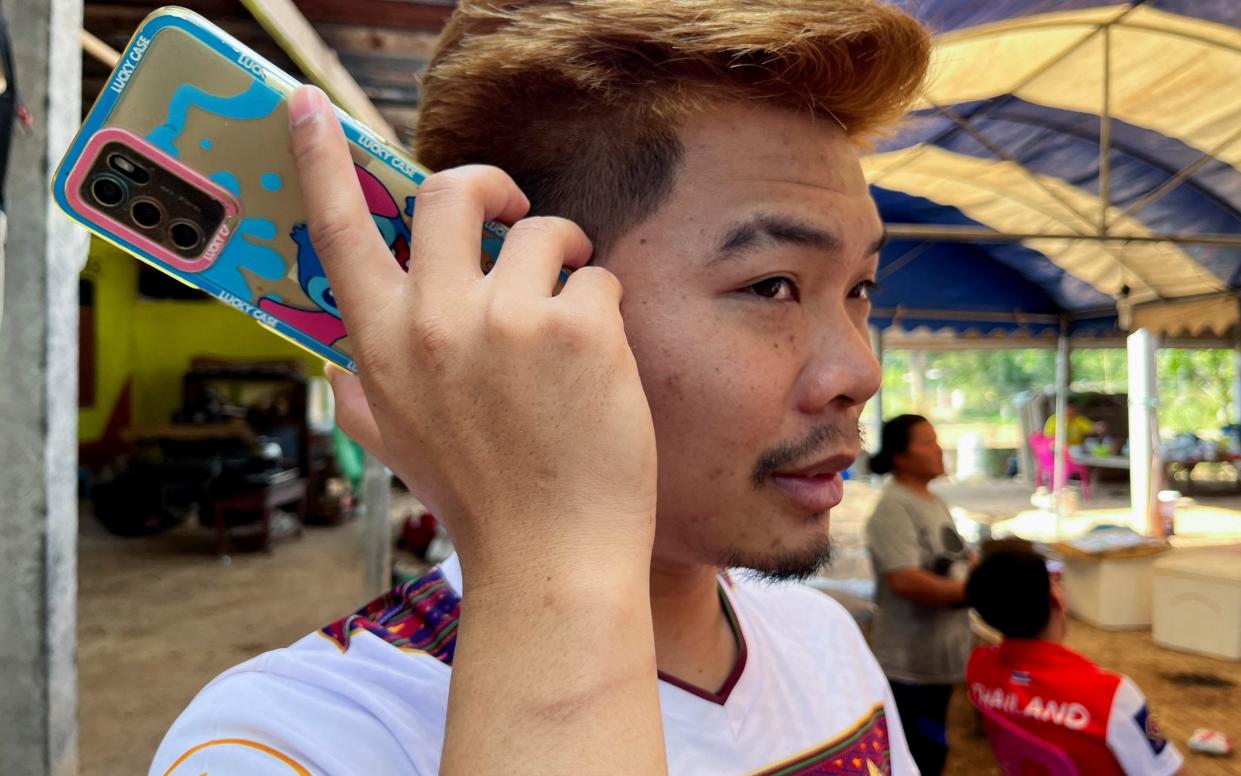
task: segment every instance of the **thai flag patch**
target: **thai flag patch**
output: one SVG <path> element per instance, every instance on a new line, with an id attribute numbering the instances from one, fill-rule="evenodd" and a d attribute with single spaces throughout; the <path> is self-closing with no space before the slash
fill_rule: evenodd
<path id="1" fill-rule="evenodd" d="M 1155 756 L 1161 754 L 1167 744 L 1167 741 L 1147 706 L 1143 705 L 1141 709 L 1135 714 L 1134 721 L 1143 732 Z"/>
<path id="2" fill-rule="evenodd" d="M 1031 682 L 1031 678 L 1029 673 L 1024 671 L 1012 671 L 1010 678 L 1010 682 L 1015 685 L 1022 686 L 1029 686 Z"/>

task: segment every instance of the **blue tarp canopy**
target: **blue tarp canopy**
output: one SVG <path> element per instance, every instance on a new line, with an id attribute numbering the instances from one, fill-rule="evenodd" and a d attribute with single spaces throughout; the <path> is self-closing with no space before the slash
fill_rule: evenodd
<path id="1" fill-rule="evenodd" d="M 1066 330 L 1073 335 L 1109 334 L 1146 326 L 1163 335 L 1224 337 L 1237 330 L 1241 263 L 1241 0 L 1152 0 L 1111 4 L 1092 0 L 892 0 L 925 21 L 937 34 L 929 85 L 908 122 L 863 162 L 891 239 L 881 256 L 874 320 L 879 326 L 988 334 L 1041 335 Z"/>

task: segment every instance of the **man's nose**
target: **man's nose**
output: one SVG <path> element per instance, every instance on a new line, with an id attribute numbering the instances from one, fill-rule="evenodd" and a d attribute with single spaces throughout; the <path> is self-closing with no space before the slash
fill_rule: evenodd
<path id="1" fill-rule="evenodd" d="M 797 391 L 798 410 L 812 414 L 821 412 L 833 404 L 842 409 L 862 405 L 878 390 L 882 377 L 881 367 L 872 349 L 866 328 L 859 328 L 843 314 L 835 321 L 820 327 L 815 336 L 815 345 L 809 361 L 801 374 Z"/>

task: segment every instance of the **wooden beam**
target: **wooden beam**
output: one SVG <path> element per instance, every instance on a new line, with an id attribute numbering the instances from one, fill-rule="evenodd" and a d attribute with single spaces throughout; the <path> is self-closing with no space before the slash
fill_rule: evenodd
<path id="1" fill-rule="evenodd" d="M 450 0 L 445 2 L 398 0 L 367 0 L 363 2 L 342 2 L 338 0 L 298 0 L 298 6 L 306 17 L 314 22 L 326 22 L 439 32 L 452 14 L 456 4 Z"/>
<path id="2" fill-rule="evenodd" d="M 315 23 L 316 29 L 327 43 L 340 52 L 390 54 L 401 54 L 421 58 L 429 61 L 433 53 L 437 35 L 431 32 L 411 31 L 379 27 L 323 23 Z"/>
<path id="3" fill-rule="evenodd" d="M 105 42 L 118 50 L 123 50 L 134 32 L 150 11 L 151 7 L 125 6 L 109 4 L 87 4 L 84 9 L 84 27 Z M 211 21 L 226 32 L 296 78 L 306 80 L 297 66 L 273 40 L 270 36 L 238 2 L 237 7 L 240 13 L 245 14 L 242 18 L 234 17 L 208 16 Z"/>
<path id="4" fill-rule="evenodd" d="M 417 30 L 438 33 L 454 10 L 455 4 L 452 0 L 359 0 L 352 2 L 337 0 L 296 0 L 300 11 L 312 24 L 331 23 L 370 26 L 408 31 Z M 181 0 L 177 4 L 201 14 L 218 24 L 221 20 L 244 18 L 246 13 L 240 0 Z M 86 0 L 85 6 L 88 11 L 94 7 L 136 9 L 144 16 L 160 4 L 157 0 Z"/>
<path id="5" fill-rule="evenodd" d="M 98 61 L 110 68 L 115 68 L 120 59 L 120 53 L 88 31 L 81 30 L 81 45 L 84 52 Z"/>
<path id="6" fill-rule="evenodd" d="M 339 60 L 334 50 L 325 43 L 292 0 L 242 0 L 243 4 L 309 78 L 321 87 L 341 107 L 379 135 L 394 143 L 400 142 L 397 132 L 383 117 Z M 353 3 L 352 8 L 363 4 Z"/>

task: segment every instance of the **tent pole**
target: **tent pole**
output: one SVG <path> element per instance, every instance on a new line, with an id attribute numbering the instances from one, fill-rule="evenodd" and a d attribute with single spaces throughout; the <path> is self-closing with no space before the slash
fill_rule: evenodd
<path id="1" fill-rule="evenodd" d="M 391 504 L 391 474 L 384 464 L 368 452 L 365 456 L 365 462 L 362 486 L 362 504 L 365 521 L 363 557 L 364 561 L 364 584 L 368 596 L 377 596 L 391 588 L 391 558 L 392 536 L 390 516 Z"/>
<path id="2" fill-rule="evenodd" d="M 965 243 L 1012 243 L 1033 240 L 1058 240 L 1118 243 L 1170 243 L 1180 245 L 1216 245 L 1228 247 L 1241 247 L 1241 235 L 1222 233 L 1205 233 L 1109 234 L 1105 235 L 1039 231 L 1031 232 L 1016 232 L 998 231 L 987 227 L 964 225 L 907 223 L 889 222 L 884 225 L 885 233 L 889 240 L 932 240 Z"/>
<path id="3" fill-rule="evenodd" d="M 1157 404 L 1156 361 L 1157 338 L 1147 329 L 1140 329 L 1128 337 L 1128 382 L 1130 486 L 1131 494 L 1131 527 L 1140 533 L 1150 534 L 1154 526 L 1159 533 L 1162 527 L 1153 517 L 1155 504 L 1154 496 L 1162 479 L 1162 465 L 1158 458 L 1156 408 Z"/>
<path id="4" fill-rule="evenodd" d="M 1110 76 L 1111 54 L 1111 46 L 1110 25 L 1105 25 L 1102 30 L 1103 61 L 1101 110 L 1100 114 L 1099 159 L 1100 205 L 1099 232 L 1100 236 L 1107 236 L 1109 228 L 1109 211 L 1111 196 L 1110 173 L 1111 139 L 1111 108 L 1110 104 L 1111 90 Z"/>
<path id="5" fill-rule="evenodd" d="M 1053 503 L 1056 514 L 1056 537 L 1060 539 L 1062 532 L 1062 522 L 1065 515 L 1065 506 L 1063 495 L 1066 479 L 1067 429 L 1067 402 L 1070 379 L 1069 368 L 1070 345 L 1067 322 L 1062 322 L 1058 340 L 1058 346 L 1056 366 L 1056 430 L 1054 446 L 1053 483 Z"/>

